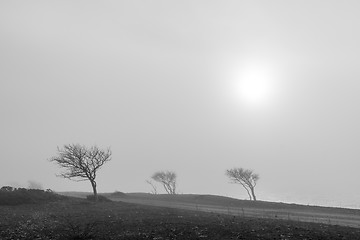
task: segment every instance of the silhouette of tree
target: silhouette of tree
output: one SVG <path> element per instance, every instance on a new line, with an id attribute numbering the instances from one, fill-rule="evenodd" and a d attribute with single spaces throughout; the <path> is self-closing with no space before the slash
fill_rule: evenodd
<path id="1" fill-rule="evenodd" d="M 226 174 L 230 179 L 234 183 L 238 183 L 242 185 L 248 193 L 250 200 L 252 200 L 256 201 L 255 191 L 254 190 L 257 182 L 259 178 L 259 175 L 254 173 L 253 170 L 249 170 L 241 168 L 235 168 L 227 170 L 226 169 Z"/>
<path id="2" fill-rule="evenodd" d="M 59 175 L 58 176 L 72 180 L 77 181 L 90 181 L 93 190 L 94 196 L 95 201 L 99 200 L 98 199 L 96 178 L 98 170 L 107 162 L 111 160 L 112 153 L 110 149 L 104 150 L 99 149 L 96 145 L 89 148 L 87 148 L 78 144 L 69 144 L 64 146 L 62 149 L 58 148 L 58 156 L 53 157 L 49 161 L 57 163 L 58 165 L 66 170 Z"/>
<path id="3" fill-rule="evenodd" d="M 167 171 L 160 171 L 153 174 L 152 179 L 162 184 L 164 188 L 168 194 L 176 194 L 176 174 L 175 172 Z"/>

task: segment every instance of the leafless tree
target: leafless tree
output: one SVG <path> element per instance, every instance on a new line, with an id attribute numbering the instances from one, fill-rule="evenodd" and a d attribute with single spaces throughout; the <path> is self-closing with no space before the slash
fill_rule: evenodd
<path id="1" fill-rule="evenodd" d="M 249 170 L 241 168 L 232 168 L 234 169 L 226 170 L 226 174 L 230 179 L 234 183 L 238 183 L 242 185 L 248 193 L 250 200 L 252 200 L 256 201 L 255 191 L 254 190 L 257 182 L 259 178 L 259 175 L 253 172 L 253 170 Z"/>
<path id="2" fill-rule="evenodd" d="M 157 188 L 155 184 L 150 180 L 146 180 L 146 181 L 150 186 L 151 184 L 152 189 L 151 193 L 153 194 L 157 194 Z"/>
<path id="3" fill-rule="evenodd" d="M 167 171 L 160 171 L 153 174 L 152 179 L 162 184 L 164 188 L 168 194 L 176 194 L 176 174 L 175 172 Z"/>
<path id="4" fill-rule="evenodd" d="M 59 175 L 58 176 L 66 178 L 71 180 L 78 181 L 90 181 L 93 190 L 95 201 L 99 200 L 98 199 L 97 190 L 97 184 L 95 180 L 97 175 L 97 171 L 107 162 L 111 160 L 112 153 L 110 149 L 104 150 L 99 149 L 96 145 L 89 148 L 78 144 L 69 144 L 64 146 L 62 149 L 58 148 L 58 155 L 49 160 L 58 164 L 58 165 L 66 170 Z"/>

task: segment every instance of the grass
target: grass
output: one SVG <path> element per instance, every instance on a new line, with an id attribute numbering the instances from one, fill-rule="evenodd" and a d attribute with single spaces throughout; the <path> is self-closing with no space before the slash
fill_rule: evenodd
<path id="1" fill-rule="evenodd" d="M 282 220 L 253 218 L 192 211 L 179 209 L 140 205 L 122 202 L 105 202 L 95 203 L 82 199 L 69 198 L 61 201 L 33 204 L 27 204 L 16 206 L 0 206 L 0 239 L 110 239 L 150 239 L 154 240 L 171 239 L 280 239 L 360 239 L 360 229 L 346 227 Z"/>
<path id="2" fill-rule="evenodd" d="M 351 209 L 330 207 L 308 206 L 310 205 L 293 204 L 277 202 L 271 202 L 258 200 L 258 201 L 241 200 L 228 197 L 213 195 L 186 194 L 171 195 L 167 194 L 159 194 L 137 193 L 129 193 L 125 196 L 130 199 L 156 200 L 167 201 L 175 201 L 185 203 L 196 203 L 204 205 L 236 206 L 247 207 L 245 208 L 270 209 L 292 210 L 318 212 L 330 213 L 328 212 L 337 213 L 355 213 L 360 214 L 360 210 L 355 209 Z M 104 194 L 104 196 L 112 197 L 112 194 Z"/>
<path id="3" fill-rule="evenodd" d="M 213 212 L 227 214 L 229 215 L 279 219 L 293 220 L 311 222 L 323 223 L 355 227 L 360 227 L 360 210 L 355 209 L 335 208 L 328 207 L 310 206 L 295 204 L 277 203 L 273 202 L 240 200 L 221 196 L 188 194 L 174 195 L 156 195 L 140 193 L 131 193 L 126 195 L 126 197 L 115 197 L 110 194 L 105 195 L 111 199 L 115 200 L 148 205 L 169 207 L 207 212 Z"/>

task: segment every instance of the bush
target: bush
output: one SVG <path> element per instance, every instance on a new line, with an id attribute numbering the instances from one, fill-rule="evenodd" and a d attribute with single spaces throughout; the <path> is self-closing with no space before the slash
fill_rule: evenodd
<path id="1" fill-rule="evenodd" d="M 17 189 L 10 186 L 3 186 L 0 190 L 1 191 L 5 191 L 9 192 L 10 190 L 10 192 L 15 190 Z"/>
<path id="2" fill-rule="evenodd" d="M 115 191 L 115 192 L 111 194 L 111 197 L 125 197 L 128 196 L 124 193 L 119 191 Z"/>
<path id="3" fill-rule="evenodd" d="M 37 203 L 50 202 L 67 199 L 67 197 L 56 194 L 52 192 L 47 192 L 42 190 L 34 189 L 28 189 L 22 188 L 16 189 L 14 187 L 12 191 L 5 190 L 1 190 L 0 193 L 0 205 L 16 205 L 32 203 Z"/>
<path id="4" fill-rule="evenodd" d="M 98 202 L 112 202 L 112 201 L 104 196 L 100 195 L 98 195 Z M 85 198 L 90 201 L 95 201 L 95 199 L 94 195 L 89 195 Z"/>

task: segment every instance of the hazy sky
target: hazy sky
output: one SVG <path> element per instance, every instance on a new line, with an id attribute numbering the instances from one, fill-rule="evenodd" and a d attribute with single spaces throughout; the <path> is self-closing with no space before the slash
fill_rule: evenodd
<path id="1" fill-rule="evenodd" d="M 161 1 L 0 1 L 0 134 L 1 154 L 0 185 L 26 186 L 29 180 L 58 191 L 92 191 L 89 182 L 79 183 L 56 177 L 61 169 L 46 160 L 57 154 L 57 148 L 69 143 L 78 143 L 88 146 L 95 144 L 102 148 L 111 147 L 114 159 L 102 168 L 98 176 L 98 191 L 151 192 L 151 187 L 145 182 L 156 170 L 174 170 L 178 175 L 178 189 L 180 193 L 218 194 L 244 199 L 248 196 L 240 185 L 230 184 L 224 173 L 227 168 L 240 167 L 252 169 L 261 175 L 256 191 L 258 199 L 323 205 L 360 207 L 360 107 L 360 58 L 360 5 L 359 1 Z"/>

